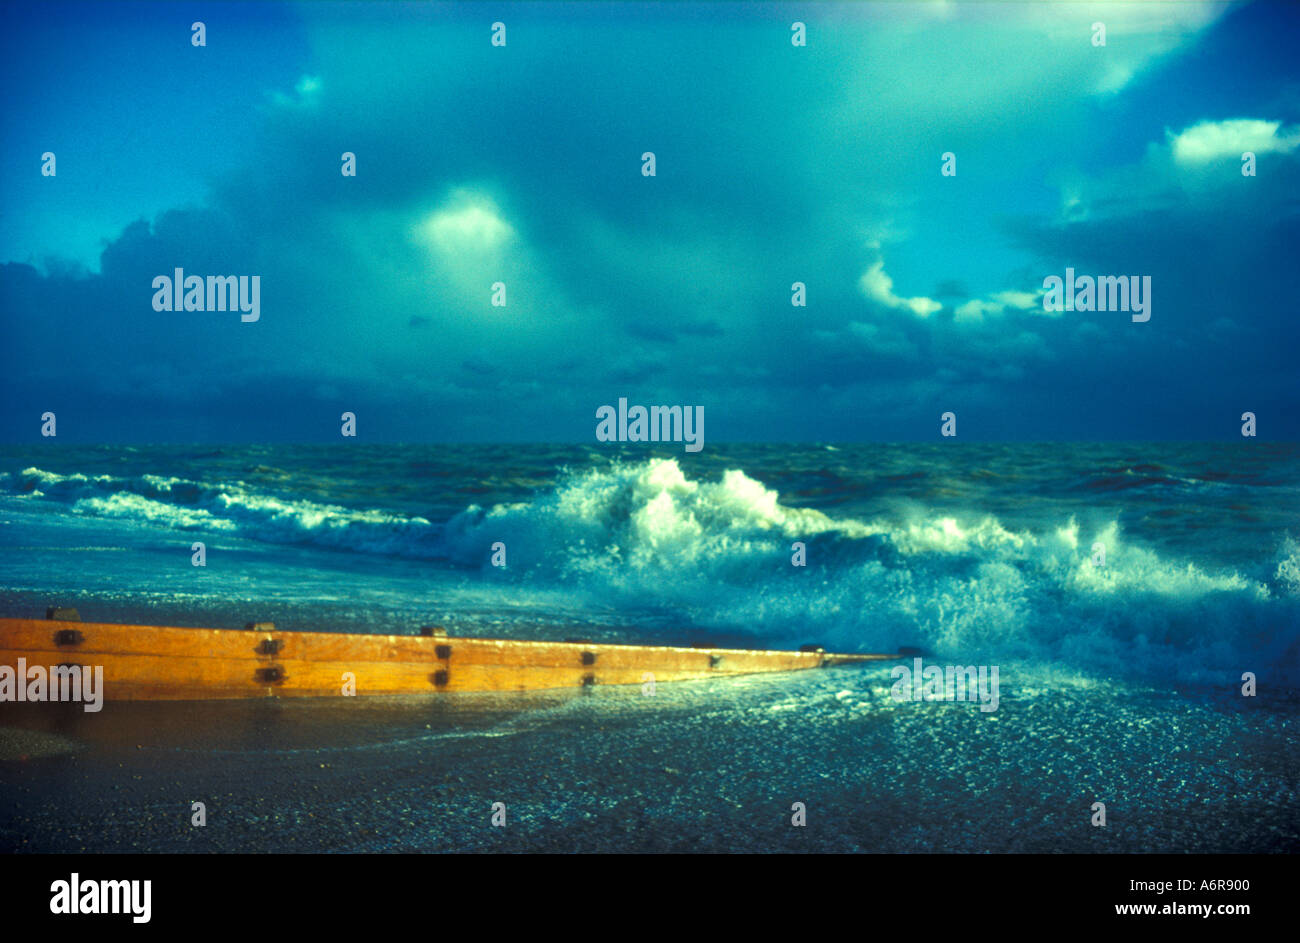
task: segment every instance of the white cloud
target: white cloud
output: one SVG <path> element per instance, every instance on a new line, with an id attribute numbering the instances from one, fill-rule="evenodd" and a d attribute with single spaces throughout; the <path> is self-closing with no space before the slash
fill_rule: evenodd
<path id="1" fill-rule="evenodd" d="M 1163 139 L 1150 140 L 1141 160 L 1105 171 L 1095 177 L 1073 169 L 1062 173 L 1060 223 L 1067 224 L 1093 223 L 1117 218 L 1128 219 L 1147 213 L 1193 210 L 1207 215 L 1240 217 L 1265 211 L 1270 218 L 1285 213 L 1285 199 L 1280 199 L 1290 175 L 1262 174 L 1244 194 L 1237 162 L 1245 151 L 1291 161 L 1300 155 L 1300 125 L 1285 127 L 1281 121 L 1252 118 L 1236 118 L 1219 121 L 1204 119 L 1177 132 L 1166 128 Z"/>
<path id="2" fill-rule="evenodd" d="M 1093 94 L 1112 95 L 1127 86 L 1131 80 L 1168 56 L 1192 47 L 1201 34 L 1218 22 L 1235 4 L 1228 2 L 1136 2 L 1015 4 L 1006 13 L 1003 22 L 1020 20 L 1036 28 L 1052 46 L 1052 55 L 1042 58 L 1050 69 L 1060 69 L 1065 62 L 1079 70 L 1081 78 L 1091 85 Z M 1093 23 L 1105 24 L 1106 46 L 1092 46 Z M 971 4 L 976 16 L 984 5 Z M 992 9 L 1002 14 L 997 4 Z"/>
<path id="3" fill-rule="evenodd" d="M 495 252 L 513 238 L 515 231 L 489 199 L 465 190 L 454 192 L 446 204 L 420 221 L 415 228 L 416 238 L 445 255 L 453 257 L 465 254 L 486 254 Z"/>
<path id="4" fill-rule="evenodd" d="M 997 303 L 1005 307 L 1027 310 L 1036 307 L 1039 303 L 1041 295 L 1035 292 L 1015 291 L 1003 291 L 995 293 L 992 297 Z"/>
<path id="5" fill-rule="evenodd" d="M 1001 316 L 1010 310 L 1042 314 L 1041 301 L 1042 293 L 1018 290 L 1002 290 L 982 299 L 970 299 L 954 309 L 954 324 L 976 324 L 984 321 L 986 316 Z M 878 259 L 860 278 L 859 287 L 868 298 L 892 309 L 908 311 L 924 320 L 942 308 L 943 304 L 926 296 L 902 297 L 894 292 L 893 280 L 884 270 L 882 259 Z M 885 342 L 884 336 L 877 333 L 874 326 L 855 322 L 849 327 L 852 333 L 870 346 L 877 346 Z"/>
<path id="6" fill-rule="evenodd" d="M 891 308 L 907 310 L 919 317 L 925 318 L 941 309 L 942 305 L 938 302 L 923 296 L 908 298 L 900 297 L 893 292 L 893 281 L 883 268 L 883 260 L 878 260 L 862 276 L 859 282 L 860 288 L 867 297 Z"/>
<path id="7" fill-rule="evenodd" d="M 1000 313 L 1001 309 L 995 305 L 977 299 L 973 299 L 962 304 L 955 309 L 954 316 L 954 321 L 958 323 L 974 323 L 982 321 L 985 314 Z"/>
<path id="8" fill-rule="evenodd" d="M 1266 153 L 1275 152 L 1288 153 L 1300 145 L 1300 127 L 1294 126 L 1280 134 L 1281 122 L 1256 119 L 1232 119 L 1223 121 L 1202 121 L 1176 134 L 1166 129 L 1166 134 L 1174 160 L 1180 164 L 1199 164 L 1227 157 L 1239 158 L 1243 152 Z"/>
<path id="9" fill-rule="evenodd" d="M 1006 313 L 1008 309 L 1041 313 L 1049 313 L 1041 311 L 1040 294 L 1022 291 L 1009 290 L 994 293 L 986 300 L 972 299 L 957 307 L 954 312 L 954 321 L 958 323 L 975 323 L 983 321 L 985 315 L 999 316 Z"/>

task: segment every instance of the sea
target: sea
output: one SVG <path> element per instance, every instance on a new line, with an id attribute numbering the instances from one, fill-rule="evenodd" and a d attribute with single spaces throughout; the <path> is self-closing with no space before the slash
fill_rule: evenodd
<path id="1" fill-rule="evenodd" d="M 325 704 L 122 704 L 56 725 L 0 704 L 0 851 L 349 851 L 1297 852 L 1300 838 L 1300 444 L 1241 443 L 712 444 L 696 454 L 667 446 L 496 445 L 14 446 L 0 447 L 0 616 L 41 617 L 47 605 L 74 606 L 85 621 L 213 627 L 272 621 L 281 629 L 414 634 L 431 623 L 463 636 L 789 648 L 812 643 L 842 653 L 919 649 L 925 665 L 998 667 L 999 704 L 898 699 L 894 662 L 658 686 L 651 697 L 635 685 L 519 695 L 448 694 Z M 209 796 L 213 825 L 187 829 L 191 796 Z M 510 811 L 506 827 L 489 821 L 497 802 Z"/>

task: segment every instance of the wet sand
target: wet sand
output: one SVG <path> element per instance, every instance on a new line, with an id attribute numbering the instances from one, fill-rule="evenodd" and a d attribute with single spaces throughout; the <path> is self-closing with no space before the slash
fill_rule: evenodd
<path id="1" fill-rule="evenodd" d="M 6 705 L 0 717 L 0 850 L 7 852 L 883 851 L 1292 851 L 1300 849 L 1294 711 L 1170 692 L 1006 691 L 999 711 L 986 715 L 970 704 L 897 704 L 890 701 L 888 668 L 857 666 L 816 672 L 659 686 L 654 698 L 633 687 L 522 695 L 435 695 L 417 698 L 106 704 L 101 714 L 87 714 L 77 705 Z M 1099 797 L 1108 803 L 1110 826 L 1091 828 L 1088 807 Z M 791 804 L 806 803 L 808 827 L 791 827 Z M 207 826 L 191 826 L 192 801 L 206 803 Z M 506 827 L 490 824 L 495 802 L 506 803 Z M 1175 716 L 1172 730 L 1146 721 Z"/>

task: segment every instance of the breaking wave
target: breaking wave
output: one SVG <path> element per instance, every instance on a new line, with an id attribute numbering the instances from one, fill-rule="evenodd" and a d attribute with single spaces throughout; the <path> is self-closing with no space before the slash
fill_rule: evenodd
<path id="1" fill-rule="evenodd" d="M 776 491 L 735 469 L 715 481 L 693 481 L 669 458 L 564 473 L 555 486 L 521 502 L 467 508 L 444 523 L 377 510 L 357 509 L 263 494 L 238 482 L 210 484 L 175 478 L 58 475 L 33 468 L 0 479 L 8 494 L 64 503 L 72 514 L 346 551 L 439 560 L 461 568 L 489 570 L 493 544 L 505 544 L 508 567 L 495 573 L 504 594 L 567 588 L 607 605 L 668 611 L 685 626 L 752 635 L 765 643 L 814 642 L 847 650 L 891 650 L 906 644 L 969 663 L 1036 660 L 1096 675 L 1157 675 L 1178 680 L 1229 682 L 1245 671 L 1291 683 L 1300 679 L 1300 546 L 1288 538 L 1270 559 L 1242 562 L 1244 570 L 1216 569 L 1169 557 L 1127 539 L 1114 521 L 1087 531 L 1070 516 L 1038 531 L 1016 530 L 980 513 L 858 519 L 782 504 Z M 1096 543 L 1105 546 L 1105 566 L 1093 564 Z M 806 566 L 791 562 L 801 552 Z"/>

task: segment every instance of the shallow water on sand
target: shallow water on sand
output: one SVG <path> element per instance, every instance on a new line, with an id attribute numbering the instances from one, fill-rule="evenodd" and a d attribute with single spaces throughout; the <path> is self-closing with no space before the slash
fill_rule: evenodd
<path id="1" fill-rule="evenodd" d="M 999 710 L 984 714 L 972 703 L 895 703 L 887 667 L 852 666 L 815 672 L 658 686 L 653 698 L 634 687 L 507 696 L 445 695 L 414 699 L 116 704 L 97 715 L 29 710 L 20 720 L 75 745 L 63 754 L 0 759 L 0 848 L 6 851 L 388 851 L 621 850 L 965 852 L 978 851 L 1300 851 L 1298 709 L 1206 690 L 1167 690 L 1057 678 L 1004 686 Z M 208 825 L 191 827 L 191 801 L 205 802 Z M 1107 804 L 1107 827 L 1090 825 L 1096 801 Z M 807 827 L 790 826 L 794 802 L 807 807 Z M 506 804 L 507 826 L 490 825 L 495 802 Z"/>

